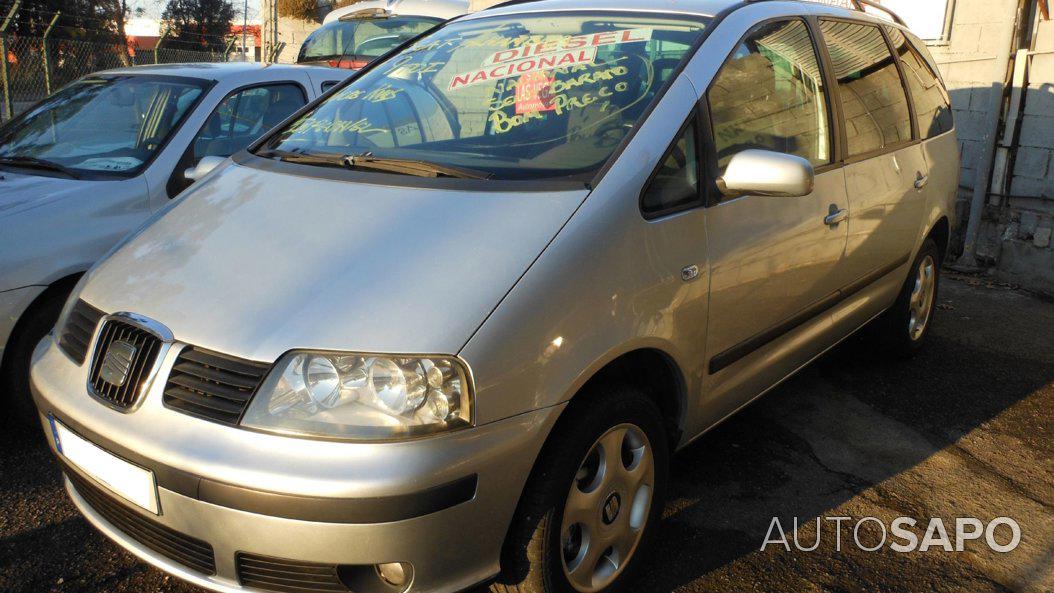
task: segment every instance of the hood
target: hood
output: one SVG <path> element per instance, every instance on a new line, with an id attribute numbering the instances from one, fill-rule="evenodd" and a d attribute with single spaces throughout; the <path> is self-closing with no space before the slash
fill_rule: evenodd
<path id="1" fill-rule="evenodd" d="M 67 195 L 85 190 L 87 186 L 104 182 L 72 179 L 61 177 L 53 177 L 38 175 L 16 173 L 6 169 L 0 169 L 0 218 L 24 211 L 28 209 L 50 203 Z"/>
<path id="2" fill-rule="evenodd" d="M 584 200 L 586 192 L 474 192 L 385 186 L 308 178 L 232 165 L 184 194 L 177 205 L 96 267 L 80 296 L 105 312 L 128 311 L 144 315 L 166 325 L 179 341 L 251 359 L 271 362 L 291 348 L 308 348 L 370 352 L 455 354 Z"/>

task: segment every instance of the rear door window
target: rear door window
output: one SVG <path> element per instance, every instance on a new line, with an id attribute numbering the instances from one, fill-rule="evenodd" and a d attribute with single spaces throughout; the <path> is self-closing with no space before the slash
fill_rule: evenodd
<path id="1" fill-rule="evenodd" d="M 951 130 L 953 126 L 949 95 L 929 65 L 911 44 L 900 30 L 894 27 L 886 27 L 896 53 L 901 62 L 905 78 L 910 91 L 915 110 L 920 137 L 929 138 Z"/>
<path id="2" fill-rule="evenodd" d="M 904 89 L 897 66 L 881 31 L 877 26 L 849 22 L 821 20 L 821 28 L 830 56 L 843 108 L 849 157 L 861 155 L 897 145 L 912 139 L 911 117 Z"/>
<path id="3" fill-rule="evenodd" d="M 830 162 L 830 140 L 826 98 L 823 87 L 823 80 L 811 36 L 803 21 L 792 20 L 763 25 L 750 33 L 727 60 L 708 91 L 708 97 L 719 168 L 724 169 L 734 154 L 746 149 L 763 149 L 800 156 L 819 166 Z"/>

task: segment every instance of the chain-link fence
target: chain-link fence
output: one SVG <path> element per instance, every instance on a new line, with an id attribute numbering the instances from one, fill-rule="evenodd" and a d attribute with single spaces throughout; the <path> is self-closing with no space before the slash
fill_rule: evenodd
<path id="1" fill-rule="evenodd" d="M 201 51 L 161 45 L 153 49 L 129 47 L 127 53 L 124 46 L 114 43 L 110 44 L 55 38 L 17 36 L 0 34 L 0 56 L 7 59 L 0 59 L 0 121 L 5 121 L 69 83 L 85 75 L 98 71 L 126 66 L 163 63 L 198 62 L 217 62 L 228 61 L 227 51 Z"/>

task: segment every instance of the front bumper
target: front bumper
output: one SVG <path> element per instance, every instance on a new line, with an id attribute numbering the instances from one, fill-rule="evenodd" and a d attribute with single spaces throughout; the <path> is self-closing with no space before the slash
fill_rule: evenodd
<path id="1" fill-rule="evenodd" d="M 530 469 L 562 407 L 548 408 L 466 430 L 414 441 L 395 443 L 342 443 L 291 438 L 248 431 L 201 420 L 164 407 L 161 400 L 164 383 L 179 348 L 170 349 L 153 384 L 148 385 L 142 405 L 132 413 L 122 413 L 103 406 L 86 393 L 86 368 L 72 361 L 48 338 L 36 350 L 31 386 L 45 426 L 49 414 L 104 449 L 155 472 L 161 515 L 155 515 L 126 504 L 127 510 L 189 537 L 207 542 L 214 550 L 215 574 L 210 575 L 179 564 L 108 521 L 69 481 L 66 486 L 75 504 L 99 530 L 140 558 L 178 577 L 216 591 L 260 590 L 242 584 L 235 557 L 241 553 L 302 562 L 371 567 L 382 562 L 409 562 L 413 567 L 412 591 L 458 591 L 497 574 L 501 546 Z M 54 435 L 46 429 L 49 445 L 55 450 Z"/>

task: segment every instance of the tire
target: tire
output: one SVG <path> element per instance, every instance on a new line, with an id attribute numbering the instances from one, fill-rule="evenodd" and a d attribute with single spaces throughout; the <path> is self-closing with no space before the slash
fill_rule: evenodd
<path id="1" fill-rule="evenodd" d="M 658 532 L 667 484 L 669 457 L 667 436 L 659 409 L 643 392 L 625 385 L 606 385 L 578 395 L 557 425 L 537 461 L 522 496 L 502 552 L 502 572 L 490 588 L 493 593 L 585 593 L 589 591 L 615 592 L 624 590 L 638 573 Z M 615 443 L 622 443 L 618 456 L 609 456 L 604 445 L 615 448 Z M 574 584 L 586 581 L 598 584 L 592 588 Z M 650 471 L 646 457 L 651 450 Z M 652 483 L 648 489 L 649 470 Z"/>
<path id="2" fill-rule="evenodd" d="M 0 368 L 0 392 L 6 396 L 11 412 L 8 416 L 12 426 L 25 428 L 37 427 L 38 422 L 37 411 L 29 388 L 29 371 L 32 354 L 36 346 L 53 329 L 73 285 L 57 284 L 45 290 L 27 309 L 16 324 L 3 353 L 3 362 Z"/>
<path id="3" fill-rule="evenodd" d="M 876 328 L 880 342 L 887 353 L 898 358 L 905 358 L 913 356 L 923 347 L 937 309 L 937 298 L 939 290 L 941 257 L 936 243 L 928 237 L 923 243 L 911 267 L 907 278 L 894 305 L 879 318 Z"/>

